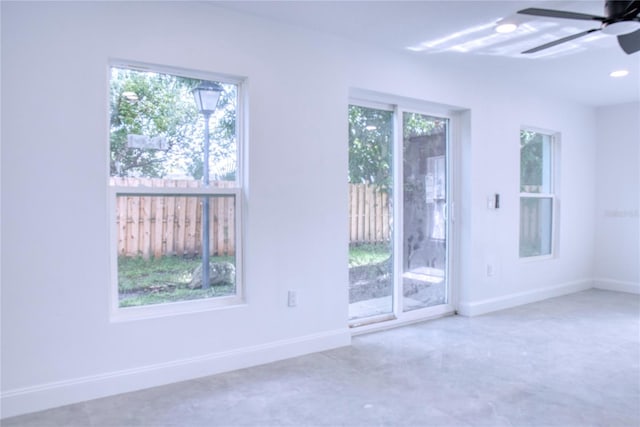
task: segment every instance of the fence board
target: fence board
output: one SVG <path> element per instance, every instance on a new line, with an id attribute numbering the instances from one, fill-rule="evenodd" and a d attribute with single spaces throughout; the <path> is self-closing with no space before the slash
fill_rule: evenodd
<path id="1" fill-rule="evenodd" d="M 154 257 L 158 258 L 166 252 L 166 242 L 164 238 L 166 225 L 165 208 L 165 197 L 155 197 L 154 213 L 154 227 L 152 244 Z"/>
<path id="2" fill-rule="evenodd" d="M 382 234 L 381 241 L 385 242 L 389 240 L 391 235 L 390 222 L 390 215 L 389 194 L 386 192 L 382 192 Z"/>
<path id="3" fill-rule="evenodd" d="M 220 251 L 219 232 L 219 197 L 211 197 L 210 200 L 210 237 L 211 249 L 210 253 L 218 256 Z"/>
<path id="4" fill-rule="evenodd" d="M 382 231 L 381 205 L 381 196 L 380 191 L 374 191 L 374 218 L 375 226 L 373 235 L 373 239 L 377 242 L 381 239 Z"/>
<path id="5" fill-rule="evenodd" d="M 139 229 L 140 207 L 139 209 L 140 201 L 140 197 L 128 196 L 127 199 L 128 208 L 127 223 L 127 231 L 126 233 L 127 239 L 126 256 L 137 256 L 139 251 Z"/>
<path id="6" fill-rule="evenodd" d="M 372 218 L 373 216 L 373 207 L 372 203 L 373 195 L 373 188 L 367 185 L 365 188 L 365 241 L 371 241 L 373 224 Z"/>
<path id="7" fill-rule="evenodd" d="M 176 218 L 174 235 L 175 243 L 175 250 L 178 255 L 185 255 L 186 253 L 185 249 L 186 227 L 186 196 L 178 196 L 176 199 Z M 176 184 L 178 188 L 186 188 L 188 184 L 184 181 L 180 181 Z"/>
<path id="8" fill-rule="evenodd" d="M 229 216 L 230 202 L 230 197 L 221 197 L 221 230 L 220 228 L 221 241 L 222 255 L 226 256 L 230 254 L 229 239 L 229 230 L 230 220 Z M 221 187 L 226 187 L 226 185 L 222 184 Z"/>
<path id="9" fill-rule="evenodd" d="M 237 200 L 233 197 L 228 197 L 229 203 L 227 212 L 226 217 L 228 222 L 227 237 L 227 255 L 229 256 L 233 255 L 234 250 L 233 249 L 234 243 L 236 238 L 235 233 L 235 225 L 236 227 L 235 218 L 236 206 Z"/>
<path id="10" fill-rule="evenodd" d="M 349 198 L 350 202 L 349 204 L 350 226 L 350 241 L 357 239 L 357 227 L 358 223 L 357 218 L 357 187 L 354 185 L 349 185 Z"/>
<path id="11" fill-rule="evenodd" d="M 197 253 L 198 249 L 196 246 L 196 235 L 198 231 L 196 228 L 196 222 L 197 210 L 201 209 L 199 198 L 193 197 L 186 198 L 185 213 L 185 253 L 190 254 Z M 198 188 L 198 181 L 190 181 L 187 186 L 190 188 Z"/>
<path id="12" fill-rule="evenodd" d="M 151 207 L 152 201 L 152 197 L 144 196 L 146 197 L 141 197 L 140 204 L 140 215 L 139 219 L 140 223 L 140 246 L 139 251 L 144 259 L 149 259 L 151 251 L 151 234 L 152 212 Z M 151 186 L 152 182 L 149 178 L 141 180 L 142 185 Z"/>
<path id="13" fill-rule="evenodd" d="M 175 246 L 174 242 L 175 238 L 174 234 L 176 217 L 175 216 L 176 202 L 175 197 L 165 197 L 165 202 L 166 206 L 165 211 L 164 230 L 165 236 L 165 245 L 166 249 L 164 253 L 166 255 L 176 255 Z M 168 187 L 174 187 L 176 183 L 175 182 L 167 182 L 165 186 Z"/>
<path id="14" fill-rule="evenodd" d="M 118 197 L 116 201 L 117 209 L 117 221 L 118 249 L 118 256 L 126 256 L 126 247 L 127 241 L 126 237 L 127 225 L 127 201 L 126 197 Z"/>
<path id="15" fill-rule="evenodd" d="M 356 237 L 356 242 L 365 242 L 364 235 L 364 225 L 365 221 L 364 210 L 364 185 L 358 183 L 358 233 Z"/>

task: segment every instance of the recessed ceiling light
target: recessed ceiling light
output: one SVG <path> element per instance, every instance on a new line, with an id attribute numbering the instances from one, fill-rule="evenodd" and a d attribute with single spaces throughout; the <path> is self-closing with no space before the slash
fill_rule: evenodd
<path id="1" fill-rule="evenodd" d="M 512 23 L 500 23 L 502 24 L 498 24 L 495 28 L 495 31 L 502 34 L 510 33 L 516 30 L 518 26 L 516 24 Z"/>
<path id="2" fill-rule="evenodd" d="M 630 73 L 628 72 L 630 71 L 622 69 L 624 70 L 618 70 L 614 71 L 609 74 L 610 76 L 615 78 L 627 76 Z"/>

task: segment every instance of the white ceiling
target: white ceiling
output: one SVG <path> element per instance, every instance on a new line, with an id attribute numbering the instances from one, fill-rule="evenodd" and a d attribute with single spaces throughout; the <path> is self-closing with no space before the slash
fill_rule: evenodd
<path id="1" fill-rule="evenodd" d="M 367 44 L 402 52 L 432 62 L 445 63 L 471 70 L 488 78 L 505 78 L 510 76 L 540 91 L 547 91 L 593 106 L 613 104 L 640 100 L 640 52 L 628 56 L 621 50 L 615 37 L 598 32 L 593 36 L 584 37 L 535 54 L 523 55 L 519 52 L 538 45 L 598 26 L 598 22 L 568 20 L 517 15 L 517 11 L 527 7 L 536 7 L 604 15 L 604 0 L 560 1 L 524 1 L 514 0 L 492 1 L 475 0 L 463 1 L 316 1 L 309 0 L 288 1 L 232 1 L 214 2 L 215 5 L 268 18 L 289 25 L 300 26 Z M 498 35 L 493 29 L 494 23 L 501 19 L 517 19 L 520 25 L 516 32 L 506 35 Z M 615 79 L 609 77 L 610 71 L 627 68 L 630 73 L 627 77 Z"/>

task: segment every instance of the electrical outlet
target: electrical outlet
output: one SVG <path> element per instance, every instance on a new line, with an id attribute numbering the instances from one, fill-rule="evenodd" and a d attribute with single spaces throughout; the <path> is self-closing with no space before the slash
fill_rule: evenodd
<path id="1" fill-rule="evenodd" d="M 288 293 L 288 306 L 291 307 L 296 307 L 297 305 L 297 295 L 296 291 L 292 290 L 289 290 Z"/>

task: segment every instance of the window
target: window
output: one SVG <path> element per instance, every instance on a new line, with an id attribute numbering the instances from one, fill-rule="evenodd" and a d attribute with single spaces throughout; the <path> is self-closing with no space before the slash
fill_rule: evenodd
<path id="1" fill-rule="evenodd" d="M 241 142 L 239 100 L 242 80 L 115 63 L 110 69 L 110 179 L 112 210 L 112 247 L 114 285 L 112 308 L 119 312 L 143 307 L 152 308 L 171 306 L 175 311 L 175 303 L 189 301 L 205 302 L 207 306 L 226 305 L 240 302 L 242 297 L 241 221 L 242 199 L 240 150 Z M 212 95 L 211 106 L 197 106 L 195 97 L 197 87 Z"/>
<path id="2" fill-rule="evenodd" d="M 553 246 L 555 199 L 553 176 L 555 135 L 524 129 L 520 133 L 520 229 L 519 252 L 521 258 L 553 255 Z"/>

